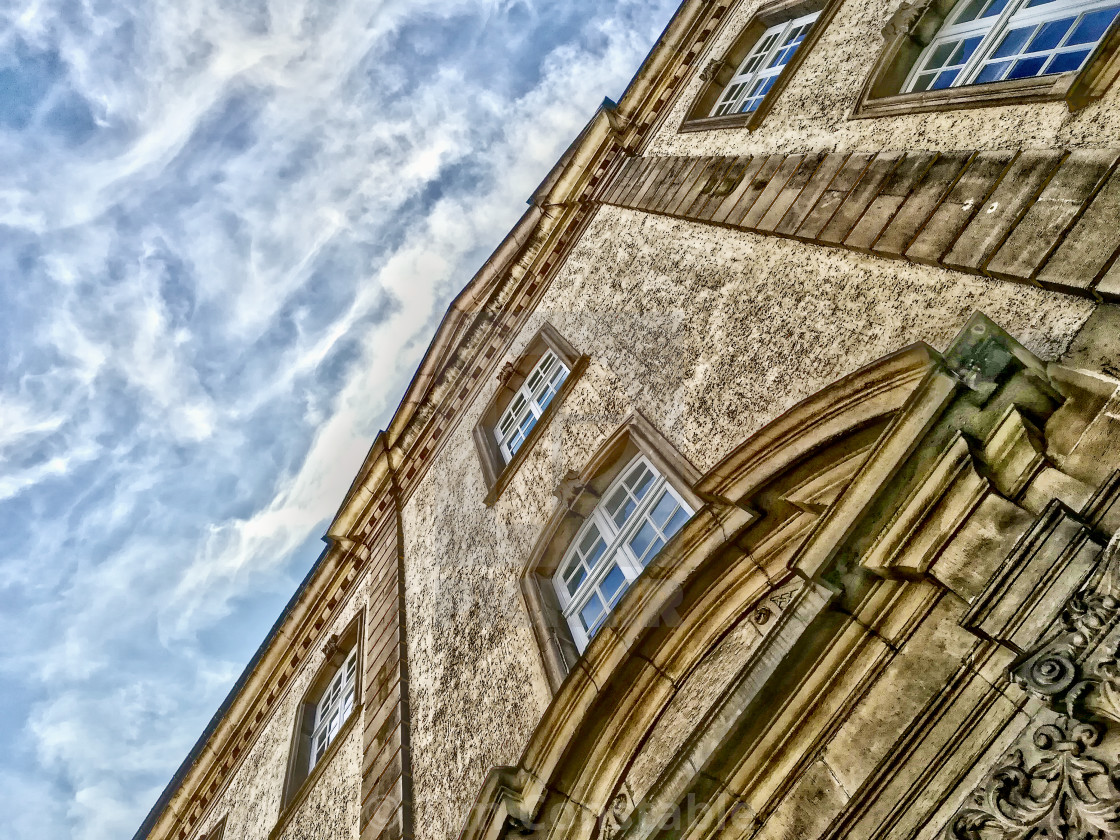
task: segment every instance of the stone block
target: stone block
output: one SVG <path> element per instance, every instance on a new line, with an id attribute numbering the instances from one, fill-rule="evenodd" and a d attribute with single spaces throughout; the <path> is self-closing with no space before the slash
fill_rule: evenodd
<path id="1" fill-rule="evenodd" d="M 1075 151 L 1064 161 L 1033 204 L 1027 211 L 987 266 L 987 273 L 1006 279 L 1031 279 L 1060 243 L 1065 233 L 1078 218 L 1086 204 L 1091 200 L 1120 157 L 1117 150 L 1085 149 Z M 1113 216 L 1111 242 L 1118 242 Z"/>
<path id="2" fill-rule="evenodd" d="M 729 172 L 737 165 L 739 159 L 734 157 L 720 158 L 718 165 L 710 174 L 708 179 L 700 193 L 689 209 L 685 214 L 692 218 L 701 218 L 708 209 L 716 207 L 733 187 L 724 187 Z"/>
<path id="3" fill-rule="evenodd" d="M 684 157 L 673 158 L 671 164 L 666 168 L 662 182 L 648 198 L 646 208 L 650 212 L 662 212 L 667 197 L 679 187 L 684 172 L 692 163 L 691 159 Z"/>
<path id="4" fill-rule="evenodd" d="M 801 164 L 806 156 L 798 154 L 787 156 L 781 163 L 764 189 L 760 194 L 754 204 L 743 217 L 740 222 L 740 226 L 747 228 L 756 228 L 771 206 L 785 187 Z"/>
<path id="5" fill-rule="evenodd" d="M 1094 291 L 1107 300 L 1120 302 L 1120 260 L 1116 260 L 1104 275 L 1094 286 Z"/>
<path id="6" fill-rule="evenodd" d="M 649 158 L 638 158 L 635 165 L 627 169 L 625 184 L 618 194 L 616 200 L 619 205 L 628 206 L 642 185 L 644 176 L 652 164 L 653 160 Z"/>
<path id="7" fill-rule="evenodd" d="M 727 164 L 728 158 L 716 157 L 718 158 L 707 158 L 704 164 L 696 173 L 688 189 L 684 194 L 675 211 L 675 215 L 686 216 L 691 216 L 693 208 L 707 190 L 712 189 L 721 171 Z"/>
<path id="8" fill-rule="evenodd" d="M 757 225 L 758 230 L 773 231 L 781 221 L 800 194 L 813 177 L 824 158 L 823 152 L 805 156 L 797 170 L 783 188 Z"/>
<path id="9" fill-rule="evenodd" d="M 1015 156 L 1013 151 L 986 151 L 975 156 L 944 199 L 929 218 L 917 236 L 905 252 L 906 257 L 918 262 L 934 264 L 949 250 L 969 221 L 975 216 L 997 185 Z"/>
<path id="10" fill-rule="evenodd" d="M 729 215 L 738 204 L 744 193 L 750 189 L 755 175 L 768 159 L 766 155 L 741 158 L 743 169 L 736 175 L 737 181 L 731 191 L 717 206 L 712 208 L 710 218 L 713 223 L 725 223 Z"/>
<path id="11" fill-rule="evenodd" d="M 842 243 L 878 194 L 885 181 L 904 157 L 903 152 L 886 152 L 876 156 L 867 166 L 856 185 L 847 193 L 842 202 L 818 236 L 819 240 L 836 245 Z"/>
<path id="12" fill-rule="evenodd" d="M 655 211 L 660 213 L 671 214 L 679 203 L 684 193 L 691 184 L 695 171 L 706 164 L 705 159 L 689 158 L 684 158 L 681 166 L 675 170 L 669 183 L 664 191 L 657 197 Z"/>
<path id="13" fill-rule="evenodd" d="M 641 189 L 632 197 L 630 204 L 641 209 L 646 209 L 658 193 L 674 163 L 674 159 L 667 157 L 656 158 L 652 166 L 646 172 Z"/>
<path id="14" fill-rule="evenodd" d="M 960 152 L 940 155 L 929 168 L 913 193 L 905 201 L 880 235 L 872 249 L 877 253 L 893 256 L 901 256 L 921 230 L 926 222 L 955 184 L 973 156 L 971 152 Z"/>
<path id="15" fill-rule="evenodd" d="M 610 184 L 600 199 L 605 203 L 618 203 L 618 197 L 632 186 L 631 176 L 634 169 L 641 164 L 642 159 L 637 157 L 630 157 L 621 164 L 614 175 Z"/>
<path id="16" fill-rule="evenodd" d="M 786 159 L 785 155 L 769 155 L 750 178 L 747 188 L 742 191 L 736 204 L 726 218 L 727 224 L 738 225 L 752 208 L 760 196 L 767 188 L 773 176 Z"/>
<path id="17" fill-rule="evenodd" d="M 844 240 L 844 245 L 855 250 L 869 251 L 898 211 L 918 186 L 938 156 L 933 152 L 913 152 L 906 155 L 884 180 L 879 193 L 868 203 L 867 207 Z"/>
<path id="18" fill-rule="evenodd" d="M 784 216 L 774 229 L 776 233 L 793 236 L 805 221 L 824 193 L 834 182 L 848 160 L 848 156 L 843 153 L 831 153 L 826 155 L 814 171 L 809 180 L 800 191 Z"/>
<path id="19" fill-rule="evenodd" d="M 942 261 L 946 266 L 966 271 L 980 271 L 1029 207 L 1064 157 L 1064 153 L 1059 151 L 1025 151 L 1015 159 L 979 212 L 975 213 Z"/>
<path id="20" fill-rule="evenodd" d="M 849 194 L 861 180 L 868 166 L 875 157 L 872 153 L 856 153 L 849 155 L 835 176 L 808 213 L 794 235 L 801 239 L 813 240 L 819 237 L 837 210 L 843 203 Z"/>
<path id="21" fill-rule="evenodd" d="M 679 215 L 682 209 L 689 205 L 706 181 L 709 167 L 713 165 L 713 158 L 698 158 L 685 172 L 681 184 L 674 194 L 668 197 L 663 206 L 664 212 L 671 215 Z"/>
<path id="22" fill-rule="evenodd" d="M 1040 272 L 1038 278 L 1041 284 L 1055 288 L 1070 287 L 1081 289 L 1089 288 L 1097 278 L 1111 263 L 1120 245 L 1120 171 L 1115 170 Z"/>

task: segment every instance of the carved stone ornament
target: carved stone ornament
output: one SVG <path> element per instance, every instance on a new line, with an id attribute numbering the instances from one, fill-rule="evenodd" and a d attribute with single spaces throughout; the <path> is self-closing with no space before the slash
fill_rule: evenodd
<path id="1" fill-rule="evenodd" d="M 340 649 L 339 645 L 341 640 L 339 634 L 332 634 L 325 643 L 322 651 L 325 659 L 329 661 L 338 653 Z"/>
<path id="2" fill-rule="evenodd" d="M 903 2 L 885 25 L 881 31 L 883 37 L 886 42 L 890 42 L 901 36 L 908 35 L 920 18 L 926 7 L 926 3 L 919 3 Z"/>
<path id="3" fill-rule="evenodd" d="M 500 370 L 496 377 L 501 386 L 508 386 L 510 382 L 517 372 L 516 367 L 512 362 L 507 361 Z"/>
<path id="4" fill-rule="evenodd" d="M 708 61 L 702 70 L 699 75 L 701 80 L 707 82 L 714 80 L 718 75 L 724 64 L 722 60 L 714 58 Z"/>
<path id="5" fill-rule="evenodd" d="M 1066 603 L 1055 630 L 1037 648 L 1022 655 L 1011 668 L 1011 678 L 1060 714 L 1056 721 L 1038 725 L 1030 738 L 1040 757 L 1029 767 L 1021 750 L 1015 749 L 993 770 L 967 806 L 950 821 L 945 834 L 954 840 L 1120 840 L 1120 769 L 1113 754 L 1095 750 L 1109 730 L 1120 724 L 1120 650 L 1100 648 L 1120 620 L 1120 603 L 1117 566 L 1120 561 L 1120 533 L 1106 548 L 1101 574 Z"/>
<path id="6" fill-rule="evenodd" d="M 619 833 L 634 809 L 634 800 L 625 781 L 621 790 L 614 796 L 602 815 L 600 825 L 599 840 L 613 840 Z"/>
<path id="7" fill-rule="evenodd" d="M 553 495 L 559 499 L 570 510 L 584 492 L 589 492 L 595 495 L 588 485 L 580 481 L 579 473 L 573 469 L 569 469 L 564 475 L 553 491 Z"/>
<path id="8" fill-rule="evenodd" d="M 991 774 L 984 786 L 974 797 L 976 806 L 963 808 L 949 825 L 949 836 L 958 840 L 967 840 L 1047 838 L 1051 840 L 1098 840 L 1120 837 L 1120 791 L 1117 787 L 1117 767 L 1087 755 L 1086 751 L 1100 743 L 1104 727 L 1063 718 L 1056 724 L 1043 725 L 1034 733 L 1033 740 L 1043 757 L 1035 764 L 1026 768 L 1022 752 L 1017 750 Z"/>

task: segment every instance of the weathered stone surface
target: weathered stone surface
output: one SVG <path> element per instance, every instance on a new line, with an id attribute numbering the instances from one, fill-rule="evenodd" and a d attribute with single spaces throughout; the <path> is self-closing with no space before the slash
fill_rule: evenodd
<path id="1" fill-rule="evenodd" d="M 813 177 L 825 156 L 823 153 L 807 154 L 801 161 L 796 171 L 772 203 L 756 226 L 759 230 L 773 231 L 781 221 L 806 186 Z"/>
<path id="2" fill-rule="evenodd" d="M 995 276 L 1011 279 L 1031 279 L 1058 244 L 1063 234 L 1079 216 L 1082 209 L 1094 194 L 1120 157 L 1120 152 L 1113 150 L 1075 150 L 1061 165 L 985 269 Z"/>
<path id="3" fill-rule="evenodd" d="M 1120 172 L 1115 171 L 1098 193 L 1038 275 L 1038 282 L 1056 287 L 1089 288 L 1109 265 L 1120 246 Z"/>
<path id="4" fill-rule="evenodd" d="M 915 238 L 943 198 L 956 183 L 958 177 L 971 160 L 972 153 L 957 153 L 941 154 L 931 165 L 914 191 L 904 202 L 873 245 L 874 252 L 895 256 L 901 255 Z"/>
<path id="5" fill-rule="evenodd" d="M 981 270 L 1042 189 L 1064 156 L 1061 152 L 1051 151 L 1038 152 L 1026 151 L 1017 157 L 980 211 L 976 213 L 942 261 L 947 266 L 970 270 Z"/>
<path id="6" fill-rule="evenodd" d="M 844 241 L 867 209 L 879 194 L 885 182 L 906 157 L 900 152 L 887 152 L 876 156 L 868 165 L 857 184 L 846 196 L 819 235 L 820 240 L 827 243 L 838 244 Z"/>
<path id="7" fill-rule="evenodd" d="M 909 196 L 914 191 L 938 156 L 929 152 L 908 152 L 884 181 L 878 194 L 874 197 L 844 240 L 844 246 L 858 250 L 868 251 Z"/>
<path id="8" fill-rule="evenodd" d="M 764 159 L 760 166 L 750 177 L 747 188 L 742 191 L 735 206 L 726 216 L 726 223 L 733 225 L 739 225 L 747 214 L 751 211 L 757 200 L 768 187 L 772 178 L 785 160 L 786 155 L 770 155 Z"/>
<path id="9" fill-rule="evenodd" d="M 768 156 L 741 157 L 743 168 L 738 175 L 738 182 L 732 190 L 711 213 L 711 221 L 717 223 L 724 223 L 735 208 L 744 194 L 751 188 L 755 174 L 759 171 L 766 161 Z"/>
<path id="10" fill-rule="evenodd" d="M 826 155 L 790 206 L 788 211 L 774 229 L 776 233 L 793 236 L 806 220 L 824 193 L 830 188 L 850 157 L 842 153 L 831 153 Z"/>
<path id="11" fill-rule="evenodd" d="M 1015 156 L 1013 151 L 985 151 L 976 155 L 972 160 L 944 200 L 932 214 L 905 253 L 907 258 L 926 263 L 936 263 L 951 247 L 967 224 L 982 208 Z"/>
<path id="12" fill-rule="evenodd" d="M 742 218 L 739 223 L 742 227 L 751 228 L 757 227 L 781 192 L 785 189 L 787 184 L 794 175 L 804 159 L 803 155 L 796 154 L 785 157 L 771 177 L 769 182 L 749 210 Z"/>
<path id="13" fill-rule="evenodd" d="M 837 210 L 851 191 L 861 180 L 867 167 L 875 157 L 873 154 L 856 152 L 848 156 L 834 178 L 808 213 L 805 219 L 795 232 L 799 238 L 814 239 L 819 237 Z"/>

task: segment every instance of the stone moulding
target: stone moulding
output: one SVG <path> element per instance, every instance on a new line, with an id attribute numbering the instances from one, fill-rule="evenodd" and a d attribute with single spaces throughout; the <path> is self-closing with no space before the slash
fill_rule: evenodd
<path id="1" fill-rule="evenodd" d="M 1120 149 L 1057 150 L 1012 152 L 812 152 L 754 157 L 630 158 L 602 194 L 601 202 L 621 207 L 798 240 L 1012 281 L 1035 283 L 1065 292 L 1107 300 L 1120 300 L 1120 269 L 1111 270 L 1120 247 L 1120 229 L 1113 223 L 1120 208 Z"/>

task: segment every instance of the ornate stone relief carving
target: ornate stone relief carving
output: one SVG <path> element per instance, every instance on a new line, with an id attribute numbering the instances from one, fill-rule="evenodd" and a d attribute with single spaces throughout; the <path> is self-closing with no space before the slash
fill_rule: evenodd
<path id="1" fill-rule="evenodd" d="M 1115 750 L 1100 747 L 1107 736 L 1120 730 L 1120 648 L 1115 631 L 1120 619 L 1120 534 L 1115 536 L 1105 552 L 1100 574 L 1092 576 L 1086 589 L 1075 593 L 1061 612 L 1057 628 L 1034 649 L 1021 656 L 1011 668 L 1011 679 L 1059 714 L 1034 721 L 1030 740 L 1039 756 L 1029 766 L 1022 749 L 1015 749 L 996 766 L 972 799 L 950 822 L 945 833 L 954 840 L 1106 840 L 1120 837 L 1120 771 Z"/>
<path id="2" fill-rule="evenodd" d="M 711 81 L 715 79 L 724 65 L 724 61 L 714 58 L 709 60 L 699 75 L 701 80 L 705 82 Z"/>
<path id="3" fill-rule="evenodd" d="M 908 35 L 927 7 L 928 3 L 919 3 L 903 2 L 881 30 L 884 40 L 889 42 L 900 36 Z"/>

